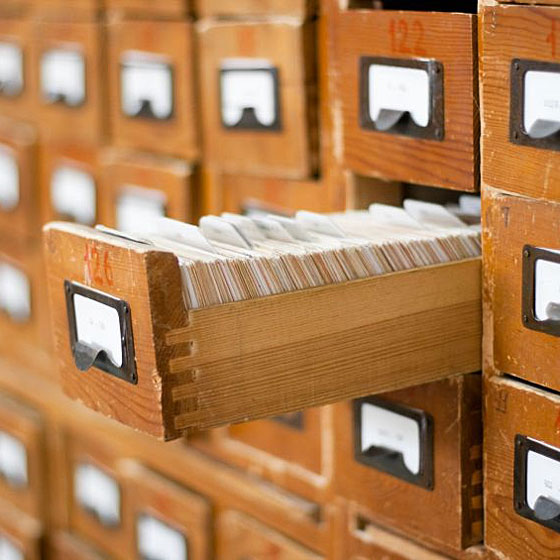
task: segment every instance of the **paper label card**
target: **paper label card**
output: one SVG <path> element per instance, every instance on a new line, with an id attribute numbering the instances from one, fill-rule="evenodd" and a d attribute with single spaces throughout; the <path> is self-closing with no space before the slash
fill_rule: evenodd
<path id="1" fill-rule="evenodd" d="M 173 115 L 174 106 L 173 93 L 173 68 L 164 57 L 137 51 L 128 51 L 121 57 L 121 107 L 124 114 L 130 117 L 164 120 L 170 119 Z"/>
<path id="2" fill-rule="evenodd" d="M 40 79 L 42 98 L 48 103 L 60 103 L 69 107 L 79 107 L 85 102 L 86 94 L 86 73 L 84 54 L 75 48 L 57 48 L 45 51 L 41 56 L 40 69 Z"/>
<path id="3" fill-rule="evenodd" d="M 14 43 L 0 41 L 0 95 L 8 97 L 16 97 L 23 91 L 24 85 L 24 71 L 23 67 L 24 63 L 22 50 L 20 46 Z"/>
<path id="4" fill-rule="evenodd" d="M 222 123 L 224 127 L 233 129 L 262 130 L 280 130 L 279 76 L 278 70 L 266 61 L 247 59 L 227 59 L 222 62 L 220 73 L 220 95 Z"/>
<path id="5" fill-rule="evenodd" d="M 5 560 L 25 560 L 24 553 L 11 541 L 4 536 L 0 536 L 0 559 Z"/>
<path id="6" fill-rule="evenodd" d="M 163 192 L 157 190 L 127 185 L 122 189 L 122 193 L 118 198 L 116 205 L 117 221 L 117 228 L 126 233 L 139 234 L 148 233 L 151 229 L 151 222 L 155 219 L 165 217 L 166 213 L 167 198 Z"/>
<path id="7" fill-rule="evenodd" d="M 142 514 L 137 521 L 137 547 L 140 558 L 144 560 L 187 560 L 187 541 L 184 535 L 158 519 L 150 515 Z"/>
<path id="8" fill-rule="evenodd" d="M 52 174 L 50 188 L 51 202 L 54 209 L 61 215 L 69 218 L 79 223 L 87 225 L 93 225 L 96 220 L 96 186 L 94 178 L 87 172 L 71 165 L 63 164 L 56 168 Z"/>
<path id="9" fill-rule="evenodd" d="M 0 145 L 0 209 L 6 211 L 14 210 L 18 206 L 20 198 L 19 173 L 19 169 L 18 162 L 13 151 L 6 146 Z"/>
<path id="10" fill-rule="evenodd" d="M 6 262 L 0 262 L 0 310 L 6 312 L 15 322 L 24 322 L 28 321 L 31 315 L 31 289 L 29 280 L 25 273 L 18 268 Z"/>
<path id="11" fill-rule="evenodd" d="M 26 487 L 28 483 L 28 469 L 27 452 L 24 444 L 18 439 L 12 435 L 4 431 L 0 431 L 0 475 L 7 481 L 9 485 L 16 487 Z"/>
<path id="12" fill-rule="evenodd" d="M 525 73 L 524 84 L 523 126 L 528 136 L 532 138 L 542 138 L 550 136 L 560 131 L 560 72 L 538 71 L 530 70 Z"/>

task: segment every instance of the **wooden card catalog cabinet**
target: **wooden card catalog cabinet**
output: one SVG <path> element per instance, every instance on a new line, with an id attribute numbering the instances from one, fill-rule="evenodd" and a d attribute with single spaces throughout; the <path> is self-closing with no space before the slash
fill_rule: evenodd
<path id="1" fill-rule="evenodd" d="M 137 429 L 165 439 L 172 439 L 191 429 L 204 429 L 286 413 L 339 400 L 408 386 L 480 369 L 480 261 L 475 259 L 295 292 L 197 309 L 185 308 L 181 272 L 176 255 L 136 241 L 78 225 L 57 223 L 46 227 L 45 251 L 59 367 L 65 392 L 88 406 Z M 95 316 L 104 329 L 79 327 Z"/>
<path id="2" fill-rule="evenodd" d="M 0 119 L 0 231 L 3 236 L 11 237 L 16 244 L 22 240 L 28 241 L 32 238 L 38 238 L 40 233 L 38 174 L 37 156 L 38 156 L 36 131 L 31 125 Z"/>
<path id="3" fill-rule="evenodd" d="M 393 529 L 452 555 L 482 540 L 482 428 L 480 375 L 472 374 L 335 405 L 335 466 L 334 481 L 336 492 L 362 508 L 374 523 Z"/>
<path id="4" fill-rule="evenodd" d="M 271 557 L 280 560 L 321 560 L 322 556 L 313 552 L 262 524 L 241 513 L 234 511 L 226 511 L 220 514 L 217 523 L 217 557 L 223 560 L 237 560 L 241 558 L 248 558 L 263 559 Z"/>
<path id="5" fill-rule="evenodd" d="M 187 222 L 192 221 L 194 212 L 193 204 L 196 185 L 196 176 L 193 169 L 182 160 L 148 155 L 126 155 L 114 150 L 103 154 L 101 168 L 101 179 L 103 194 L 101 201 L 103 207 L 104 225 L 115 227 L 124 232 L 141 234 L 150 218 L 165 216 Z"/>
<path id="6" fill-rule="evenodd" d="M 192 24 L 186 21 L 146 21 L 124 20 L 110 23 L 108 28 L 109 46 L 109 65 L 110 113 L 114 145 L 157 152 L 187 159 L 194 159 L 199 155 L 197 126 L 197 112 L 194 99 L 195 91 L 193 36 Z"/>
<path id="7" fill-rule="evenodd" d="M 332 35 L 334 58 L 331 62 L 335 75 L 337 110 L 343 129 L 343 161 L 345 167 L 362 175 L 426 185 L 473 191 L 478 188 L 478 149 L 476 55 L 476 15 L 471 13 L 456 13 L 405 11 L 390 10 L 354 9 L 355 3 L 350 1 L 349 6 L 333 16 Z M 477 9 L 468 2 L 462 2 L 463 9 Z"/>
<path id="8" fill-rule="evenodd" d="M 310 177 L 317 170 L 317 86 L 314 24 L 297 22 L 245 22 L 208 19 L 197 22 L 201 61 L 202 109 L 205 149 L 208 164 L 218 170 L 228 173 L 271 176 L 295 179 Z"/>
<path id="9" fill-rule="evenodd" d="M 46 144 L 41 149 L 41 213 L 44 222 L 58 219 L 91 225 L 103 221 L 100 199 L 98 160 L 99 155 L 97 147 L 83 146 L 76 144 L 66 143 L 62 144 Z"/>
<path id="10" fill-rule="evenodd" d="M 485 5 L 482 11 L 482 69 L 481 80 L 483 100 L 483 151 L 483 182 L 499 190 L 560 202 L 560 98 L 559 94 L 560 70 L 558 55 L 560 51 L 560 7 L 500 5 Z M 525 33 L 517 33 L 521 24 Z"/>
<path id="11" fill-rule="evenodd" d="M 107 552 L 117 560 L 130 560 L 128 553 L 133 539 L 132 521 L 129 512 L 128 494 L 123 484 L 123 479 L 117 468 L 118 457 L 115 452 L 97 440 L 88 440 L 81 433 L 69 435 L 67 462 L 67 482 L 69 489 L 68 499 L 70 528 L 73 532 L 91 542 L 102 551 Z"/>
<path id="12" fill-rule="evenodd" d="M 213 538 L 210 506 L 204 498 L 136 463 L 127 462 L 122 468 L 126 481 L 130 489 L 130 506 L 135 525 L 134 542 L 129 558 L 167 560 L 210 560 Z"/>
<path id="13" fill-rule="evenodd" d="M 555 554 L 560 532 L 559 490 L 560 470 L 560 439 L 558 435 L 558 413 L 560 402 L 558 395 L 515 381 L 496 376 L 489 380 L 486 399 L 485 458 L 485 492 L 486 546 L 499 556 L 515 560 L 531 558 L 545 558 Z"/>
<path id="14" fill-rule="evenodd" d="M 34 53 L 32 47 L 32 25 L 30 21 L 24 19 L 0 18 L 0 110 L 3 115 L 25 120 L 31 120 L 34 114 L 35 90 Z"/>
<path id="15" fill-rule="evenodd" d="M 485 202 L 486 227 L 493 232 L 488 238 L 486 257 L 486 272 L 490 288 L 489 299 L 489 323 L 486 327 L 492 331 L 494 361 L 493 366 L 501 372 L 508 373 L 554 390 L 560 390 L 560 375 L 557 367 L 560 348 L 560 322 L 557 310 L 559 306 L 558 289 L 560 262 L 559 256 L 560 246 L 555 230 L 560 216 L 560 204 L 511 196 L 488 189 Z"/>
<path id="16" fill-rule="evenodd" d="M 36 39 L 39 82 L 36 98 L 39 107 L 38 120 L 43 138 L 49 141 L 60 141 L 69 140 L 88 143 L 94 143 L 103 140 L 106 131 L 104 90 L 106 62 L 103 58 L 101 27 L 99 22 L 65 22 L 43 21 L 35 24 L 34 35 Z"/>

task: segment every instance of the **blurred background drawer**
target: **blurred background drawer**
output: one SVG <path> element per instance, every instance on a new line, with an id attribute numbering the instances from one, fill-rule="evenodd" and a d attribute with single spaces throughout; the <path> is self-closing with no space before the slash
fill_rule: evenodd
<path id="1" fill-rule="evenodd" d="M 151 151 L 193 160 L 199 155 L 198 138 L 198 111 L 195 105 L 194 40 L 192 23 L 186 21 L 147 21 L 126 20 L 110 22 L 108 26 L 109 65 L 110 115 L 114 145 Z"/>
<path id="2" fill-rule="evenodd" d="M 42 420 L 36 411 L 4 394 L 0 394 L 0 497 L 12 503 L 13 505 L 36 519 L 42 519 L 45 512 L 45 500 L 47 493 L 45 486 L 46 479 L 45 472 L 46 467 Z"/>
<path id="3" fill-rule="evenodd" d="M 232 17 L 245 16 L 286 15 L 300 17 L 311 16 L 318 10 L 318 0 L 196 0 L 196 7 L 197 13 L 200 17 L 217 16 L 228 16 Z"/>
<path id="4" fill-rule="evenodd" d="M 496 5 L 486 5 L 482 12 L 482 47 L 481 66 L 483 138 L 483 182 L 491 187 L 532 197 L 560 201 L 560 118 L 558 85 L 560 81 L 560 65 L 557 58 L 560 53 L 560 7 Z"/>
<path id="5" fill-rule="evenodd" d="M 43 558 L 42 549 L 43 528 L 38 521 L 24 514 L 5 507 L 4 505 L 0 503 L 0 551 L 7 560 L 15 560 L 40 560 Z"/>
<path id="6" fill-rule="evenodd" d="M 157 216 L 164 216 L 188 222 L 195 218 L 195 196 L 198 185 L 198 177 L 194 169 L 186 162 L 172 158 L 147 154 L 126 152 L 110 149 L 103 153 L 101 159 L 101 178 L 103 195 L 100 202 L 104 205 L 102 212 L 105 225 L 127 232 L 133 231 L 140 232 L 148 220 Z"/>
<path id="7" fill-rule="evenodd" d="M 204 19 L 197 22 L 200 61 L 203 131 L 206 163 L 210 167 L 223 172 L 299 179 L 311 176 L 316 172 L 318 164 L 316 47 L 315 42 L 315 24 L 297 21 L 253 21 Z"/>
<path id="8" fill-rule="evenodd" d="M 38 108 L 38 122 L 42 138 L 48 141 L 55 140 L 59 141 L 70 140 L 82 142 L 93 143 L 103 140 L 107 132 L 106 97 L 105 89 L 107 81 L 102 34 L 102 26 L 100 22 L 37 21 L 34 28 L 38 63 L 36 69 L 38 76 L 38 89 L 36 93 Z"/>
<path id="9" fill-rule="evenodd" d="M 334 405 L 335 453 L 334 487 L 337 494 L 363 507 L 373 521 L 449 553 L 457 553 L 482 539 L 482 432 L 480 375 L 471 374 L 351 402 Z"/>
<path id="10" fill-rule="evenodd" d="M 192 0 L 167 0 L 163 2 L 155 2 L 152 0 L 104 0 L 107 12 L 111 15 L 126 16 L 156 19 L 180 19 L 186 17 L 189 13 L 191 9 Z"/>
<path id="11" fill-rule="evenodd" d="M 241 558 L 251 558 L 255 560 L 266 560 L 270 558 L 277 560 L 320 560 L 321 557 L 295 542 L 245 515 L 235 511 L 225 511 L 219 515 L 217 523 L 217 532 L 216 555 L 221 560 L 237 560 Z"/>
<path id="12" fill-rule="evenodd" d="M 333 58 L 331 66 L 335 76 L 335 106 L 342 123 L 342 165 L 359 174 L 420 184 L 472 191 L 478 189 L 477 60 L 476 38 L 477 28 L 476 4 L 472 2 L 459 2 L 455 10 L 470 9 L 471 13 L 454 13 L 359 9 L 344 9 L 332 17 Z M 365 7 L 366 3 L 350 2 L 350 6 Z M 398 10 L 403 3 L 387 3 Z"/>
<path id="13" fill-rule="evenodd" d="M 95 549 L 75 535 L 65 532 L 57 532 L 50 538 L 49 547 L 49 558 L 56 560 L 110 560 L 109 557 L 96 551 Z"/>

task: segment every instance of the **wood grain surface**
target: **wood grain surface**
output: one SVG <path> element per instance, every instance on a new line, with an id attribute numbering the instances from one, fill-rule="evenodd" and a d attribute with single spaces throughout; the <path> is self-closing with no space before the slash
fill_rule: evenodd
<path id="1" fill-rule="evenodd" d="M 560 8 L 537 6 L 489 5 L 483 7 L 481 33 L 482 139 L 482 181 L 489 186 L 503 191 L 521 194 L 529 197 L 560 201 L 560 151 L 513 144 L 510 140 L 510 107 L 511 103 L 510 70 L 514 58 L 546 62 L 560 62 Z"/>
<path id="2" fill-rule="evenodd" d="M 49 558 L 56 560 L 108 560 L 107 557 L 98 552 L 92 547 L 78 537 L 67 532 L 60 532 L 54 534 L 49 540 Z"/>
<path id="3" fill-rule="evenodd" d="M 335 109 L 343 127 L 342 139 L 343 147 L 342 162 L 345 167 L 359 174 L 413 183 L 470 191 L 478 189 L 478 145 L 476 15 L 454 13 L 402 12 L 387 10 L 345 10 L 332 18 L 330 40 L 333 44 L 335 58 L 332 62 L 333 79 L 336 80 Z M 359 114 L 359 61 L 362 56 L 383 57 L 405 59 L 434 59 L 443 65 L 444 114 L 444 140 L 439 141 L 378 132 L 361 128 Z"/>
<path id="4" fill-rule="evenodd" d="M 317 11 L 317 0 L 195 0 L 196 12 L 199 17 L 218 16 L 232 16 L 236 17 L 251 16 L 285 16 L 304 17 L 311 16 Z"/>

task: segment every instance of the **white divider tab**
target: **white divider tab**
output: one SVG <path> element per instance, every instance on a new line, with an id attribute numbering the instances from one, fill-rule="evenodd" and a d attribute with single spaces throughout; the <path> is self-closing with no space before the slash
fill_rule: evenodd
<path id="1" fill-rule="evenodd" d="M 6 262 L 0 262 L 0 310 L 9 314 L 12 319 L 17 322 L 24 322 L 30 319 L 31 313 L 31 290 L 29 280 L 24 272 L 18 268 Z"/>
<path id="2" fill-rule="evenodd" d="M 369 84 L 369 116 L 379 130 L 387 130 L 391 128 L 401 119 L 404 114 L 408 113 L 416 125 L 422 127 L 427 127 L 429 123 L 431 102 L 430 95 L 430 78 L 427 70 L 423 69 L 381 64 L 372 64 L 369 68 L 368 76 Z"/>
<path id="3" fill-rule="evenodd" d="M 384 408 L 368 403 L 361 403 L 361 452 L 366 452 L 373 447 L 387 449 L 402 454 L 404 464 L 411 473 L 417 475 L 420 471 L 420 452 L 421 448 L 420 427 L 418 422 L 412 418 L 405 416 Z"/>
<path id="4" fill-rule="evenodd" d="M 126 51 L 121 58 L 121 108 L 124 114 L 130 117 L 138 117 L 165 120 L 171 118 L 173 114 L 173 69 L 166 58 L 149 52 L 133 51 Z"/>
<path id="5" fill-rule="evenodd" d="M 28 469 L 27 452 L 24 444 L 12 435 L 4 431 L 0 431 L 0 474 L 9 484 L 15 487 L 25 487 L 28 483 Z"/>
<path id="6" fill-rule="evenodd" d="M 528 136 L 535 139 L 545 138 L 560 131 L 560 72 L 530 70 L 525 73 L 524 82 L 523 109 L 523 126 Z"/>
<path id="7" fill-rule="evenodd" d="M 0 209 L 6 211 L 10 211 L 14 209 L 18 206 L 20 198 L 19 175 L 19 168 L 17 160 L 13 151 L 9 147 L 0 145 Z"/>
<path id="8" fill-rule="evenodd" d="M 167 198 L 163 192 L 155 189 L 150 189 L 129 185 L 123 187 L 122 193 L 118 198 L 116 205 L 117 229 L 127 233 L 138 234 L 144 234 L 149 233 L 151 221 L 157 218 L 165 217 L 166 213 Z"/>
<path id="9" fill-rule="evenodd" d="M 24 87 L 23 54 L 21 47 L 13 43 L 1 41 L 0 44 L 0 94 L 9 97 L 15 97 L 21 93 Z"/>
<path id="10" fill-rule="evenodd" d="M 71 165 L 61 165 L 52 173 L 50 188 L 51 202 L 55 210 L 60 214 L 68 217 L 79 223 L 87 225 L 94 225 L 96 218 L 96 187 L 94 178 L 88 173 Z"/>
<path id="11" fill-rule="evenodd" d="M 4 536 L 0 536 L 0 559 L 5 560 L 25 560 L 24 553 L 13 543 Z"/>
<path id="12" fill-rule="evenodd" d="M 70 107 L 78 107 L 84 103 L 86 95 L 86 73 L 84 55 L 77 47 L 72 47 L 47 50 L 42 54 L 40 66 L 40 79 L 42 96 L 47 103 L 62 103 Z"/>
<path id="13" fill-rule="evenodd" d="M 114 479 L 99 468 L 89 463 L 82 463 L 76 466 L 74 474 L 74 493 L 76 501 L 87 511 L 94 515 L 103 525 L 112 527 L 120 525 L 120 516 L 121 498 L 119 485 Z"/>
<path id="14" fill-rule="evenodd" d="M 150 515 L 141 515 L 137 521 L 137 547 L 140 558 L 148 560 L 187 560 L 187 542 L 183 534 L 156 518 Z"/>
<path id="15" fill-rule="evenodd" d="M 240 128 L 257 130 L 262 129 L 275 130 L 280 128 L 278 71 L 267 60 L 251 59 L 227 59 L 222 62 L 220 76 L 221 109 L 222 123 L 226 128 Z"/>
<path id="16" fill-rule="evenodd" d="M 535 292 L 534 309 L 534 313 L 537 320 L 542 321 L 551 320 L 560 321 L 560 262 L 556 262 L 542 259 L 537 259 L 535 263 L 535 277 L 534 286 Z M 560 252 L 554 251 L 557 255 Z"/>

